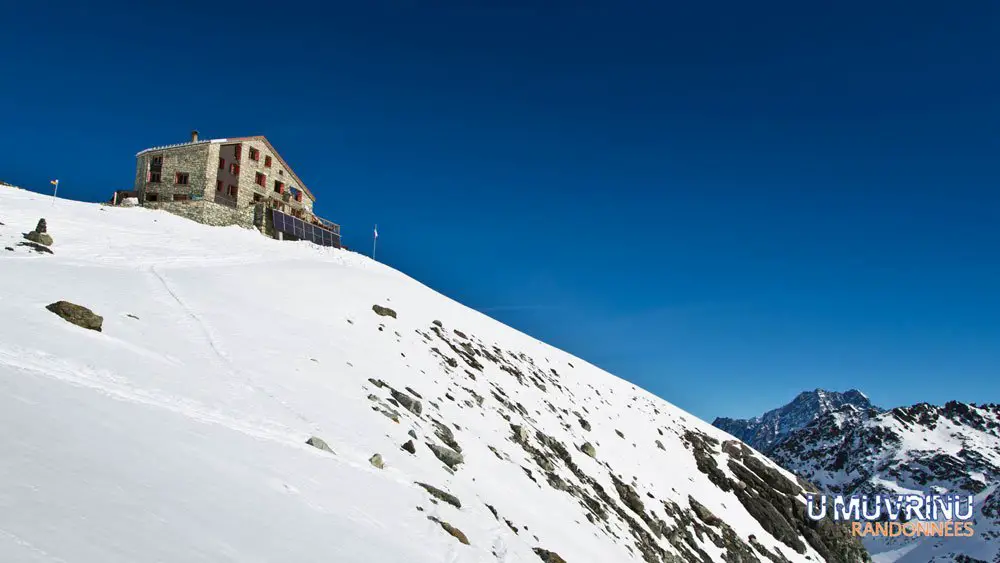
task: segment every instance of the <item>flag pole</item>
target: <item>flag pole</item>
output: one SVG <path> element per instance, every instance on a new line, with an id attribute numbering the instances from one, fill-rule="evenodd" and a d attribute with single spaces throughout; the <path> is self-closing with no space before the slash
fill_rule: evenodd
<path id="1" fill-rule="evenodd" d="M 52 202 L 53 206 L 55 205 L 57 194 L 59 182 L 58 178 L 52 182 L 50 182 L 54 184 L 53 198 Z"/>
<path id="2" fill-rule="evenodd" d="M 374 261 L 375 257 L 375 253 L 377 242 L 378 235 L 377 230 L 377 224 L 376 224 L 374 229 L 373 236 L 373 245 L 372 258 Z"/>

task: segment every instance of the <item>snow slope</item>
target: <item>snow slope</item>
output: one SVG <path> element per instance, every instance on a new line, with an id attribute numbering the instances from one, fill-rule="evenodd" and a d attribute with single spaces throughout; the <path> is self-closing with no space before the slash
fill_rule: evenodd
<path id="1" fill-rule="evenodd" d="M 815 530 L 801 515 L 802 490 L 792 476 L 724 433 L 639 388 L 439 295 L 403 274 L 351 252 L 267 239 L 253 231 L 203 226 L 158 210 L 101 207 L 5 188 L 0 189 L 0 513 L 0 562 L 249 562 L 696 561 L 700 560 L 853 561 L 868 559 L 858 543 L 832 527 Z M 104 317 L 102 333 L 72 326 L 44 308 L 58 299 L 85 305 Z M 19 243 L 40 217 L 47 218 L 54 254 L 39 253 Z M 416 483 L 425 483 L 457 497 L 456 507 Z M 313 435 L 326 441 L 333 454 L 304 443 Z M 393 309 L 397 317 L 377 315 L 373 304 Z M 374 453 L 382 454 L 384 469 L 368 462 Z M 587 442 L 597 451 L 593 459 L 580 449 Z M 412 440 L 415 454 L 401 449 Z"/>

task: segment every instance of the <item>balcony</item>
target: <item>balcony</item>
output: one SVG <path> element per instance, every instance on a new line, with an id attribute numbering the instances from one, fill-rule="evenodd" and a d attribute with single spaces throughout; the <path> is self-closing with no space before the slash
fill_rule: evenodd
<path id="1" fill-rule="evenodd" d="M 320 226 L 328 230 L 329 230 L 335 234 L 340 235 L 340 226 L 332 222 L 321 218 L 315 215 L 314 218 L 315 222 Z"/>

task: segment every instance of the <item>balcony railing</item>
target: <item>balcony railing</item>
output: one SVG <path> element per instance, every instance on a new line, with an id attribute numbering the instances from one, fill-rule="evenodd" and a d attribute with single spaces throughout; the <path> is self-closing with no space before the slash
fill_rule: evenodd
<path id="1" fill-rule="evenodd" d="M 340 235 L 340 225 L 327 220 L 321 218 L 317 216 L 314 216 L 316 222 L 322 227 L 329 230 L 335 234 Z"/>

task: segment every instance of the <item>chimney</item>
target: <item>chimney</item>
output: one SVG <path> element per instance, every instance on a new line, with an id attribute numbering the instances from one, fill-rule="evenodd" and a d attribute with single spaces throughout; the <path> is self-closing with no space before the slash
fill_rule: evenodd
<path id="1" fill-rule="evenodd" d="M 197 130 L 193 130 L 191 133 L 191 142 L 197 142 L 199 134 Z"/>

